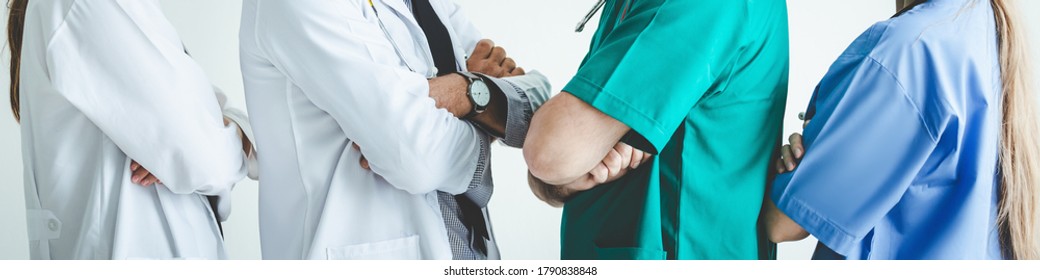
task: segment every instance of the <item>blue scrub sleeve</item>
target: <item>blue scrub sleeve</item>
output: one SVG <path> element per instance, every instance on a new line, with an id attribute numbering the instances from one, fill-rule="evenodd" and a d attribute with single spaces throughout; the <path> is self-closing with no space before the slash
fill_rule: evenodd
<path id="1" fill-rule="evenodd" d="M 919 110 L 907 95 L 897 79 L 882 65 L 867 56 L 861 63 L 847 63 L 845 67 L 832 68 L 820 85 L 815 116 L 805 131 L 806 154 L 795 171 L 777 176 L 770 197 L 782 211 L 827 246 L 842 255 L 848 255 L 895 205 L 910 186 L 936 145 L 935 137 Z"/>
<path id="2" fill-rule="evenodd" d="M 658 152 L 662 149 L 697 101 L 708 92 L 719 77 L 731 71 L 730 66 L 736 60 L 746 17 L 743 2 L 719 1 L 646 0 L 629 2 L 630 9 L 621 11 L 618 24 L 602 38 L 564 90 L 570 93 L 606 114 L 625 124 L 645 138 Z"/>

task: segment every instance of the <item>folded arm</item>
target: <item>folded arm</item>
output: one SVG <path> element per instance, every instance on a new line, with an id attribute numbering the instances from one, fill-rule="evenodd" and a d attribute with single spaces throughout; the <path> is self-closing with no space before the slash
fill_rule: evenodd
<path id="1" fill-rule="evenodd" d="M 127 156 L 154 173 L 172 192 L 181 194 L 196 193 L 210 195 L 224 192 L 245 175 L 241 140 L 235 127 L 224 124 L 215 95 L 202 69 L 187 55 L 176 38 L 167 36 L 173 28 L 166 22 L 157 3 L 138 1 L 121 2 L 111 1 L 82 1 L 76 3 L 65 24 L 52 38 L 47 54 L 49 74 L 58 92 L 89 119 Z M 60 46 L 76 46 L 74 50 L 55 48 Z M 155 24 L 139 25 L 139 21 Z"/>
<path id="2" fill-rule="evenodd" d="M 300 89 L 306 97 L 336 120 L 348 138 L 361 147 L 373 171 L 398 188 L 416 194 L 438 190 L 456 194 L 464 192 L 472 179 L 481 149 L 478 130 L 445 110 L 435 108 L 435 101 L 429 97 L 431 81 L 396 64 L 374 59 L 372 52 L 394 57 L 390 43 L 382 35 L 378 25 L 364 18 L 365 7 L 359 3 L 307 0 L 302 2 L 272 1 L 259 4 L 256 40 L 261 52 Z"/>
<path id="3" fill-rule="evenodd" d="M 626 125 L 603 113 L 567 92 L 563 92 L 546 102 L 534 117 L 526 141 L 524 155 L 532 176 L 551 185 L 567 185 L 584 177 L 601 162 L 629 129 Z"/>

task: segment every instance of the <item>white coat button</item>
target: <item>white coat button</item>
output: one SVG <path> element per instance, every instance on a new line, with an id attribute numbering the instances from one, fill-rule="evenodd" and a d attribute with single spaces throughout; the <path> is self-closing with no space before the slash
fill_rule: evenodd
<path id="1" fill-rule="evenodd" d="M 50 219 L 48 222 L 48 228 L 52 231 L 57 231 L 58 229 L 58 222 L 54 219 Z"/>

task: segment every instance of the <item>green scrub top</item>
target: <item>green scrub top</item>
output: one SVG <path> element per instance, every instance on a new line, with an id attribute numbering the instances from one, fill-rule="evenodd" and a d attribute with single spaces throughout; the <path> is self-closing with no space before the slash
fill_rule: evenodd
<path id="1" fill-rule="evenodd" d="M 774 246 L 760 238 L 757 221 L 763 200 L 773 154 L 780 138 L 787 91 L 789 55 L 786 5 L 784 0 L 715 1 L 711 0 L 608 0 L 589 51 L 577 73 L 564 90 L 630 127 L 636 135 L 625 141 L 657 154 L 650 164 L 645 164 L 619 180 L 579 194 L 566 203 L 563 216 L 561 241 L 562 259 L 747 259 L 770 258 Z"/>

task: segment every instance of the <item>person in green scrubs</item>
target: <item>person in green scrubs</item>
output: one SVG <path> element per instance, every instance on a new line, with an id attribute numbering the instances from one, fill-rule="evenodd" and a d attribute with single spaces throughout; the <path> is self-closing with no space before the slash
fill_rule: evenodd
<path id="1" fill-rule="evenodd" d="M 577 73 L 561 93 L 548 101 L 534 116 L 524 148 L 533 193 L 552 205 L 564 205 L 561 240 L 562 259 L 748 259 L 771 258 L 774 245 L 761 238 L 757 223 L 773 156 L 780 141 L 787 90 L 789 56 L 786 3 L 782 0 L 712 1 L 702 0 L 607 0 L 589 51 Z M 655 155 L 643 162 L 642 152 Z"/>

